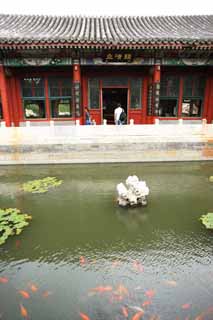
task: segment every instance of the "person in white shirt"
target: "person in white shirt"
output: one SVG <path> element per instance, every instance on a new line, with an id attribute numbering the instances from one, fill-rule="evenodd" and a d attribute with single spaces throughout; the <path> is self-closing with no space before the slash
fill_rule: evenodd
<path id="1" fill-rule="evenodd" d="M 122 109 L 120 104 L 118 104 L 114 111 L 114 121 L 116 125 L 121 125 L 122 123 L 120 119 L 120 116 L 123 110 L 124 109 Z"/>

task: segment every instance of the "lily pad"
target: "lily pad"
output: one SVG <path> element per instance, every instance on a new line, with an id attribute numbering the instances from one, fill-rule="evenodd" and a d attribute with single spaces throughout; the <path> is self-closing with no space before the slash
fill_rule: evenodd
<path id="1" fill-rule="evenodd" d="M 210 176 L 209 178 L 209 182 L 213 182 L 213 176 Z"/>
<path id="2" fill-rule="evenodd" d="M 207 229 L 213 229 L 213 213 L 207 213 L 206 215 L 202 215 L 200 218 L 200 219 L 204 225 L 205 225 Z"/>
<path id="3" fill-rule="evenodd" d="M 44 193 L 48 191 L 51 188 L 61 185 L 62 181 L 63 180 L 59 180 L 55 177 L 46 177 L 46 178 L 35 180 L 29 181 L 25 183 L 22 185 L 22 189 L 26 192 L 37 193 Z"/>
<path id="4" fill-rule="evenodd" d="M 31 216 L 27 214 L 21 213 L 19 209 L 15 208 L 9 208 L 7 209 L 0 209 L 0 245 L 5 243 L 9 236 L 20 234 L 24 227 L 28 225 L 30 223 L 27 221 L 32 219 L 32 217 Z"/>

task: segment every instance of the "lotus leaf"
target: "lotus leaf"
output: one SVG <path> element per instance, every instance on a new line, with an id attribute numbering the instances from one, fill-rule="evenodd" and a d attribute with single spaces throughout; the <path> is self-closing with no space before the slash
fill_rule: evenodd
<path id="1" fill-rule="evenodd" d="M 16 235 L 19 235 L 22 231 L 22 229 L 17 229 L 16 231 Z"/>
<path id="2" fill-rule="evenodd" d="M 62 183 L 62 180 L 59 180 L 55 177 L 46 177 L 46 178 L 30 181 L 26 183 L 23 184 L 22 188 L 25 192 L 38 193 L 44 193 L 48 191 L 49 189 L 50 188 L 58 186 Z"/>
<path id="3" fill-rule="evenodd" d="M 0 245 L 4 243 L 6 243 L 5 242 L 9 236 L 16 234 L 20 234 L 23 228 L 29 224 L 27 220 L 33 219 L 30 215 L 21 213 L 19 209 L 13 208 L 9 208 L 7 209 L 0 209 Z"/>
<path id="4" fill-rule="evenodd" d="M 213 213 L 207 213 L 206 215 L 202 215 L 200 219 L 204 225 L 205 225 L 207 229 L 213 229 Z"/>

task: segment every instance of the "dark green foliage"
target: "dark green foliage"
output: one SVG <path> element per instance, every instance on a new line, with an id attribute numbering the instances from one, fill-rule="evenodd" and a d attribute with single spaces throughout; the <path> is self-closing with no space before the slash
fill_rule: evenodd
<path id="1" fill-rule="evenodd" d="M 7 239 L 8 237 L 13 235 L 17 235 L 21 233 L 23 228 L 29 224 L 30 223 L 26 220 L 31 220 L 32 218 L 30 215 L 21 213 L 19 209 L 13 208 L 10 208 L 6 209 L 0 209 L 0 245 L 4 243 Z"/>
<path id="2" fill-rule="evenodd" d="M 55 177 L 46 177 L 46 178 L 30 181 L 27 182 L 23 184 L 22 188 L 25 192 L 38 193 L 44 193 L 48 191 L 49 189 L 50 188 L 58 186 L 62 183 L 62 180 L 59 180 Z"/>
<path id="3" fill-rule="evenodd" d="M 206 215 L 202 215 L 200 219 L 204 225 L 205 225 L 207 229 L 213 229 L 213 213 L 207 213 Z"/>

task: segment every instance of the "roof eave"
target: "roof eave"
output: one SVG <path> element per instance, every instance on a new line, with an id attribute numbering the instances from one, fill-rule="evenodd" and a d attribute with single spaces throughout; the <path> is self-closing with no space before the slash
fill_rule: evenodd
<path id="1" fill-rule="evenodd" d="M 139 41 L 114 42 L 104 41 L 77 41 L 72 39 L 68 40 L 63 39 L 59 41 L 55 40 L 49 40 L 45 39 L 37 40 L 30 40 L 18 41 L 17 39 L 8 41 L 4 39 L 0 39 L 0 48 L 6 50 L 17 49 L 22 49 L 26 48 L 29 49 L 33 49 L 40 48 L 38 49 L 47 48 L 77 48 L 81 49 L 87 47 L 96 48 L 105 47 L 125 49 L 144 48 L 154 48 L 159 49 L 170 48 L 168 49 L 176 48 L 183 49 L 187 48 L 196 49 L 213 49 L 213 39 L 207 39 L 203 40 L 193 39 L 188 40 L 182 39 L 142 39 Z"/>

